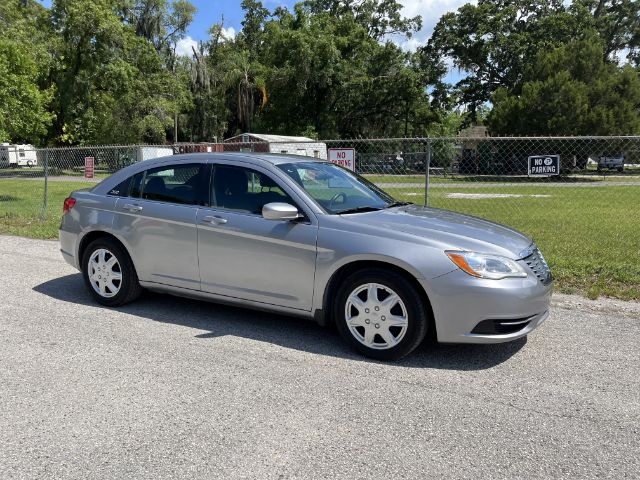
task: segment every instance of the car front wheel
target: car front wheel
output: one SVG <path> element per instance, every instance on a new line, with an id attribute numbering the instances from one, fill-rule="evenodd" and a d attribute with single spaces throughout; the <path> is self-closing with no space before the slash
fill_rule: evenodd
<path id="1" fill-rule="evenodd" d="M 101 304 L 112 307 L 121 306 L 134 300 L 140 295 L 142 288 L 139 283 L 135 269 L 129 256 L 122 246 L 110 238 L 101 238 L 92 242 L 85 250 L 82 261 L 82 270 L 85 283 L 93 297 Z"/>
<path id="2" fill-rule="evenodd" d="M 334 315 L 338 329 L 345 340 L 357 351 L 369 357 L 381 360 L 393 360 L 401 358 L 411 352 L 424 340 L 428 327 L 427 309 L 422 298 L 414 286 L 402 276 L 394 272 L 375 269 L 358 271 L 346 279 L 338 292 Z"/>

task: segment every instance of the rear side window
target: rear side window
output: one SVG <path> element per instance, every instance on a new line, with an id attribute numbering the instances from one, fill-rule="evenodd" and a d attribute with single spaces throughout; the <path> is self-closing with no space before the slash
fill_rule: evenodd
<path id="1" fill-rule="evenodd" d="M 132 177 L 129 177 L 118 185 L 108 192 L 108 195 L 113 196 L 117 196 L 124 197 L 128 196 L 129 192 L 129 188 Z"/>
<path id="2" fill-rule="evenodd" d="M 203 182 L 205 164 L 182 164 L 160 167 L 143 172 L 133 177 L 131 187 L 131 196 L 146 200 L 189 205 L 204 205 Z"/>

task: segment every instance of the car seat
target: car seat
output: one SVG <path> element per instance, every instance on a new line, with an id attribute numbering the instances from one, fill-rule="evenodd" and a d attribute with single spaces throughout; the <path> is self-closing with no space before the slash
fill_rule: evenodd
<path id="1" fill-rule="evenodd" d="M 145 185 L 143 191 L 143 198 L 151 200 L 165 200 L 167 193 L 167 189 L 165 183 L 165 181 L 163 177 L 156 176 L 151 178 Z"/>
<path id="2" fill-rule="evenodd" d="M 236 168 L 217 167 L 214 176 L 214 188 L 216 203 L 217 206 L 234 210 L 242 210 L 256 213 L 257 207 L 257 200 L 256 195 L 248 192 L 248 179 L 244 170 Z"/>

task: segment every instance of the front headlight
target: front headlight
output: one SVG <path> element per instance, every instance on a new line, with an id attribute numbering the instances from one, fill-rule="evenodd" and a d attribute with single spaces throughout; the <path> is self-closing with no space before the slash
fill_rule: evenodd
<path id="1" fill-rule="evenodd" d="M 468 274 L 476 277 L 490 279 L 500 279 L 514 277 L 522 278 L 528 276 L 520 264 L 508 258 L 496 255 L 484 254 L 474 252 L 458 251 L 444 251 L 452 262 L 462 270 Z"/>

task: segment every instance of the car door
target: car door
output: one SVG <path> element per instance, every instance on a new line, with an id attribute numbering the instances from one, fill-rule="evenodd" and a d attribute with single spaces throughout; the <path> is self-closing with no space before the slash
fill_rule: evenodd
<path id="1" fill-rule="evenodd" d="M 197 252 L 197 239 L 196 216 L 199 206 L 205 203 L 208 179 L 208 166 L 204 163 L 172 163 L 146 170 L 135 175 L 129 183 L 127 196 L 119 198 L 115 205 L 114 230 L 120 234 L 126 242 L 137 270 L 138 278 L 143 281 L 199 290 L 200 282 Z"/>
<path id="2" fill-rule="evenodd" d="M 291 191 L 264 168 L 218 163 L 212 169 L 210 207 L 200 209 L 197 214 L 198 244 L 200 267 L 201 287 L 203 291 L 231 297 L 307 311 L 311 310 L 316 257 L 317 223 L 314 216 L 301 208 L 301 202 L 294 202 Z M 293 204 L 305 215 L 298 221 L 277 221 L 264 219 L 261 214 L 262 205 L 272 202 L 283 202 Z"/>

